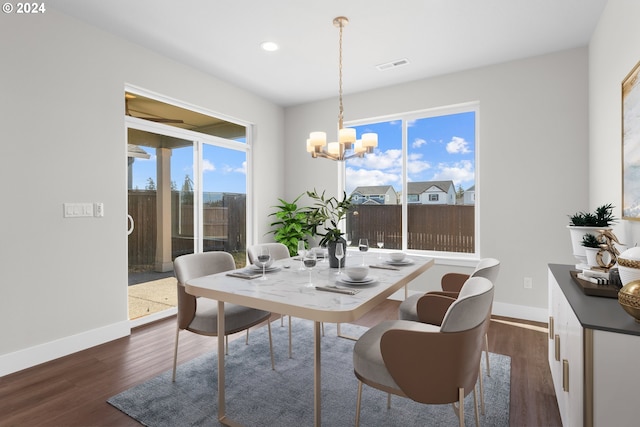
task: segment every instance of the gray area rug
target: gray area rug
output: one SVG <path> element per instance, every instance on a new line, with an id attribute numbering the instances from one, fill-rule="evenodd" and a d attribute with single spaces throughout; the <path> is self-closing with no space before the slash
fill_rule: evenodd
<path id="1" fill-rule="evenodd" d="M 245 426 L 313 426 L 313 322 L 293 318 L 293 359 L 288 359 L 288 339 L 287 326 L 281 327 L 279 321 L 272 323 L 276 371 L 271 370 L 266 327 L 251 332 L 249 346 L 242 337 L 230 343 L 229 355 L 225 358 L 226 374 L 226 412 L 228 417 Z M 176 382 L 171 382 L 171 370 L 110 398 L 109 403 L 146 426 L 218 426 L 217 415 L 217 357 L 215 353 L 209 353 L 178 366 Z M 352 354 L 354 341 L 336 337 L 336 325 L 325 324 L 325 335 L 322 339 L 322 424 L 326 426 L 349 426 L 354 424 L 357 393 L 357 381 L 353 372 Z M 456 426 L 458 422 L 451 405 L 424 405 L 396 396 L 392 397 L 391 409 L 387 409 L 387 394 L 364 385 L 361 415 L 361 426 Z M 509 426 L 510 357 L 490 353 L 491 377 L 484 376 L 485 400 L 486 410 L 480 421 L 483 426 Z M 475 426 L 473 408 L 473 392 L 465 399 L 465 425 Z M 342 323 L 341 334 L 357 337 L 365 331 L 363 327 Z"/>

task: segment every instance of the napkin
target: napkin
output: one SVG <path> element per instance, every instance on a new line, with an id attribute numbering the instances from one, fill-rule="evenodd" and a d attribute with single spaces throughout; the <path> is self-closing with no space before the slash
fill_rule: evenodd
<path id="1" fill-rule="evenodd" d="M 390 270 L 399 270 L 399 268 L 394 266 L 377 264 L 370 265 L 371 268 L 385 269 Z"/>
<path id="2" fill-rule="evenodd" d="M 245 279 L 252 279 L 257 278 L 262 276 L 262 273 L 251 273 L 239 271 L 235 272 L 227 273 L 227 276 Z"/>

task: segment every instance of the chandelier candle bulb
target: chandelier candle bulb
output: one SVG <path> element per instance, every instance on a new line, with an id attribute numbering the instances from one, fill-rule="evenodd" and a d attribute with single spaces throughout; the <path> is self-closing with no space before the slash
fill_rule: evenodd
<path id="1" fill-rule="evenodd" d="M 332 142 L 328 144 L 328 148 L 327 150 L 329 154 L 335 155 L 339 155 L 340 153 L 340 143 L 336 142 Z"/>
<path id="2" fill-rule="evenodd" d="M 350 144 L 356 141 L 356 130 L 352 128 L 342 128 L 344 129 L 339 129 L 339 142 L 343 144 Z"/>
<path id="3" fill-rule="evenodd" d="M 322 147 L 326 145 L 326 133 L 324 132 L 311 132 L 310 135 L 309 141 L 312 146 L 317 147 L 317 146 Z"/>
<path id="4" fill-rule="evenodd" d="M 377 134 L 373 133 L 366 133 L 362 135 L 362 145 L 366 148 L 372 147 L 373 148 L 377 147 L 378 143 L 378 138 Z"/>

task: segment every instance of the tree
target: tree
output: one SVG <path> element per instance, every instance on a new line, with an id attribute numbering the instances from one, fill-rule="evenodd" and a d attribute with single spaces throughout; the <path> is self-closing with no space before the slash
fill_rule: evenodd
<path id="1" fill-rule="evenodd" d="M 181 192 L 182 204 L 193 204 L 193 182 L 188 173 L 185 177 L 182 187 Z"/>
<path id="2" fill-rule="evenodd" d="M 154 191 L 156 190 L 156 185 L 154 181 L 150 176 L 147 180 L 146 187 L 145 185 L 145 190 L 149 190 Z"/>

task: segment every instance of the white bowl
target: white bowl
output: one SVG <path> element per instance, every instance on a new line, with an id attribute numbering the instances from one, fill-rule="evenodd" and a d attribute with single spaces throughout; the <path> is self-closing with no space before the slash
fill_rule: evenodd
<path id="1" fill-rule="evenodd" d="M 348 275 L 351 280 L 356 281 L 360 281 L 364 280 L 367 276 L 370 269 L 366 266 L 352 266 L 354 267 L 349 267 L 345 269 L 345 273 Z"/>
<path id="2" fill-rule="evenodd" d="M 389 255 L 392 261 L 399 262 L 404 260 L 406 255 L 404 252 L 391 252 Z"/>

